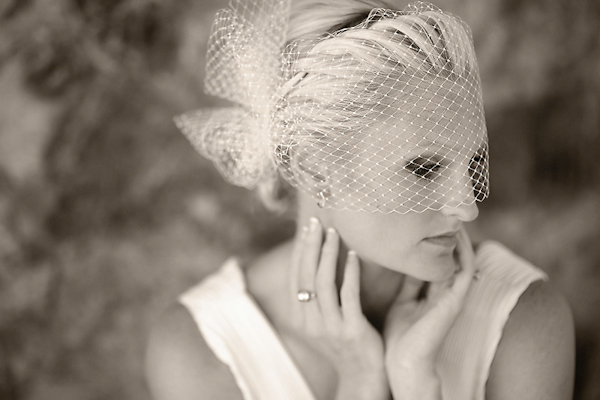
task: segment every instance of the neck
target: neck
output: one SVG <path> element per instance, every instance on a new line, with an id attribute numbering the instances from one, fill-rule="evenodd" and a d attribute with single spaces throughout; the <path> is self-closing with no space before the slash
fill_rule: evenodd
<path id="1" fill-rule="evenodd" d="M 373 325 L 377 329 L 381 331 L 387 314 L 401 287 L 404 279 L 404 275 L 381 266 L 361 259 L 361 303 L 363 312 L 367 318 Z"/>
<path id="2" fill-rule="evenodd" d="M 361 303 L 364 314 L 376 329 L 381 330 L 385 321 L 385 318 L 389 309 L 396 297 L 404 279 L 404 274 L 391 270 L 374 263 L 361 259 L 360 279 Z M 320 220 L 324 228 L 331 226 L 326 209 L 320 209 L 311 201 L 306 202 L 300 202 L 300 206 L 298 212 L 298 234 L 303 226 L 307 226 L 309 218 L 314 216 Z M 348 248 L 342 239 L 340 245 L 337 269 L 336 280 L 338 291 L 341 287 Z"/>

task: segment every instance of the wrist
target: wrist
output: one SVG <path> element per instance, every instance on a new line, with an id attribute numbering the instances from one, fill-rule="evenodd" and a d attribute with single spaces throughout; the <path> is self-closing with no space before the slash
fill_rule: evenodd
<path id="1" fill-rule="evenodd" d="M 416 368 L 397 367 L 388 371 L 391 390 L 394 400 L 412 400 L 416 399 L 423 400 L 441 400 L 441 383 L 438 375 L 434 368 L 420 366 Z"/>
<path id="2" fill-rule="evenodd" d="M 390 389 L 386 371 L 382 369 L 377 371 L 370 371 L 369 373 L 358 375 L 345 374 L 339 378 L 336 399 L 359 400 L 365 399 L 372 400 L 390 400 Z"/>
<path id="3" fill-rule="evenodd" d="M 390 372 L 394 370 L 394 374 L 410 374 L 408 375 L 416 374 L 424 376 L 433 376 L 437 377 L 436 364 L 437 353 L 435 357 L 429 356 L 417 356 L 403 352 L 393 351 L 396 349 L 391 349 L 386 353 L 384 363 L 387 372 L 389 377 Z"/>

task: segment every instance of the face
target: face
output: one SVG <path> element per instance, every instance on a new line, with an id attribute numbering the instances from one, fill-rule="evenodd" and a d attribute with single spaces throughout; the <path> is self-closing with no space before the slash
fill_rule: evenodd
<path id="1" fill-rule="evenodd" d="M 421 109 L 418 118 L 408 119 L 401 106 L 390 117 L 372 126 L 358 156 L 361 160 L 352 167 L 354 186 L 332 184 L 332 198 L 342 198 L 360 189 L 370 197 L 372 206 L 383 212 L 325 210 L 327 222 L 337 229 L 347 246 L 357 252 L 363 260 L 428 281 L 448 280 L 457 267 L 454 253 L 457 246 L 457 234 L 464 222 L 472 221 L 478 214 L 475 190 L 473 162 L 485 153 L 486 137 L 484 128 L 473 124 L 473 112 L 467 107 L 457 107 L 447 95 L 434 110 Z M 398 210 L 412 209 L 408 212 L 392 212 L 394 207 Z"/>
<path id="2" fill-rule="evenodd" d="M 457 268 L 454 252 L 457 246 L 457 233 L 465 222 L 475 219 L 478 214 L 477 204 L 466 205 L 454 209 L 446 208 L 439 211 L 426 211 L 422 213 L 411 212 L 404 214 L 390 214 L 344 211 L 329 211 L 327 218 L 330 225 L 336 228 L 347 247 L 356 251 L 362 260 L 377 265 L 412 276 L 424 281 L 441 281 L 450 278 Z"/>

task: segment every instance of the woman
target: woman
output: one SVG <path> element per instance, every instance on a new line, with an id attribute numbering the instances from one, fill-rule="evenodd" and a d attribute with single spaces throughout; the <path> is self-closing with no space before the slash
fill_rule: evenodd
<path id="1" fill-rule="evenodd" d="M 200 152 L 213 160 L 224 176 L 234 184 L 257 188 L 270 205 L 285 186 L 293 193 L 298 225 L 296 238 L 275 248 L 242 268 L 235 259 L 181 296 L 179 303 L 167 311 L 152 333 L 148 349 L 147 374 L 151 391 L 156 399 L 569 399 L 573 381 L 573 326 L 568 305 L 548 285 L 544 274 L 497 243 L 485 242 L 474 251 L 463 225 L 478 216 L 477 204 L 488 195 L 487 139 L 477 66 L 468 28 L 457 18 L 427 4 L 417 3 L 399 13 L 378 0 L 298 1 L 292 6 L 285 0 L 237 1 L 218 14 L 211 38 L 207 72 L 207 92 L 238 103 L 237 107 L 196 113 L 177 120 L 180 127 Z"/>

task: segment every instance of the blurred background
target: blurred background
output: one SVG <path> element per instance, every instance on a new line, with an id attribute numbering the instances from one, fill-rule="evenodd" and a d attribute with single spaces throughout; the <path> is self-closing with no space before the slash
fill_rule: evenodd
<path id="1" fill-rule="evenodd" d="M 210 164 L 197 155 L 172 123 L 172 115 L 217 103 L 202 94 L 206 42 L 214 12 L 226 4 L 225 0 L 0 0 L 0 400 L 148 399 L 142 368 L 145 343 L 150 325 L 175 297 L 233 254 L 249 257 L 292 235 L 293 223 L 265 212 L 252 194 L 225 184 Z M 491 197 L 481 205 L 480 218 L 470 227 L 476 239 L 495 238 L 545 270 L 571 303 L 577 328 L 577 363 L 576 400 L 600 400 L 600 3 L 596 0 L 438 0 L 435 4 L 462 17 L 472 26 L 481 69 L 491 148 Z"/>

